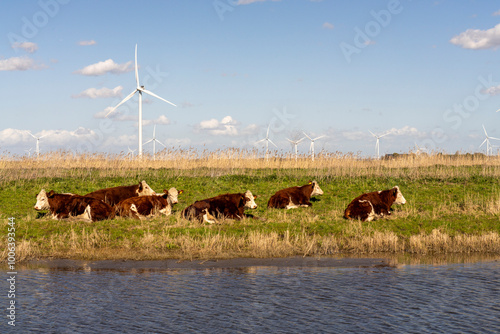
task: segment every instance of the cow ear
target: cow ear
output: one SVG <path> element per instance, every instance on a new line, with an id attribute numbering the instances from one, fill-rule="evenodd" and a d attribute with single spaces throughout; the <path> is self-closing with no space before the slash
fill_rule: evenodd
<path id="1" fill-rule="evenodd" d="M 163 190 L 165 194 L 168 194 L 168 190 L 165 189 Z"/>
<path id="2" fill-rule="evenodd" d="M 398 189 L 396 188 L 394 188 L 393 192 L 393 196 L 396 197 L 398 192 Z"/>
<path id="3" fill-rule="evenodd" d="M 254 199 L 256 199 L 258 196 L 259 195 L 254 195 Z"/>
<path id="4" fill-rule="evenodd" d="M 139 190 L 141 191 L 143 189 L 143 185 L 142 182 L 139 182 Z"/>
<path id="5" fill-rule="evenodd" d="M 51 190 L 48 194 L 47 192 L 47 197 L 50 198 L 51 198 L 55 195 L 55 191 L 53 190 Z"/>
<path id="6" fill-rule="evenodd" d="M 311 181 L 309 181 L 308 184 L 310 185 L 314 182 Z"/>

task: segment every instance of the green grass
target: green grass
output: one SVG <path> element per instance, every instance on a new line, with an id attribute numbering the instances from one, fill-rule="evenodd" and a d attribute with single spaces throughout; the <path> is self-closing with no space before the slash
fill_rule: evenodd
<path id="1" fill-rule="evenodd" d="M 329 175 L 328 171 L 299 169 L 277 170 L 187 170 L 181 171 L 165 169 L 126 170 L 113 177 L 101 169 L 68 169 L 63 176 L 51 177 L 50 168 L 33 178 L 20 178 L 1 182 L 0 195 L 0 216 L 4 222 L 2 229 L 7 230 L 7 217 L 16 217 L 16 240 L 27 240 L 38 249 L 36 256 L 53 256 L 86 257 L 74 246 L 72 252 L 69 239 L 94 248 L 138 250 L 144 255 L 144 248 L 161 251 L 163 257 L 169 257 L 185 246 L 177 240 L 184 238 L 199 240 L 208 235 L 243 239 L 254 233 L 261 235 L 276 234 L 278 239 L 289 237 L 324 238 L 318 243 L 324 243 L 325 238 L 335 238 L 345 240 L 374 235 L 379 232 L 406 240 L 413 236 L 428 235 L 437 229 L 450 236 L 465 235 L 481 235 L 493 232 L 500 234 L 500 180 L 495 176 L 488 175 L 482 166 L 449 167 L 447 173 L 441 172 L 432 177 L 434 167 L 422 167 L 418 170 L 399 170 L 395 174 L 391 168 L 382 168 L 377 176 L 352 175 Z M 36 196 L 41 189 L 83 194 L 103 188 L 137 183 L 145 179 L 150 186 L 158 192 L 171 187 L 184 190 L 172 216 L 155 218 L 145 221 L 119 218 L 112 220 L 92 223 L 49 220 L 33 209 Z M 216 225 L 206 225 L 180 219 L 180 211 L 194 201 L 229 192 L 245 192 L 248 188 L 256 196 L 257 210 L 246 210 L 258 219 L 228 220 Z M 361 224 L 343 219 L 343 212 L 348 203 L 355 197 L 364 192 L 387 189 L 399 185 L 407 201 L 406 205 L 392 207 L 396 210 L 390 218 Z M 267 209 L 267 200 L 278 190 L 286 187 L 305 184 L 315 178 L 325 193 L 313 202 L 313 207 L 288 210 Z M 162 236 L 160 244 L 145 241 L 154 237 Z M 1 240 L 0 245 L 5 248 L 5 240 Z M 239 256 L 236 248 L 232 256 Z M 53 246 L 58 242 L 63 242 L 58 246 Z"/>

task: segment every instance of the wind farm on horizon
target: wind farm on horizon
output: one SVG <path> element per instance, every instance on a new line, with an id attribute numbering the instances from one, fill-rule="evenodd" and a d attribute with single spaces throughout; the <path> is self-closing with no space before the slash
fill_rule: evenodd
<path id="1" fill-rule="evenodd" d="M 109 109 L 105 116 L 106 118 L 112 115 L 123 105 L 138 93 L 138 114 L 137 127 L 138 133 L 137 142 L 138 140 L 137 148 L 132 149 L 130 146 L 127 146 L 128 151 L 127 155 L 138 158 L 147 158 L 144 154 L 143 146 L 152 143 L 152 159 L 155 160 L 158 153 L 156 150 L 156 143 L 162 146 L 164 151 L 168 147 L 158 139 L 156 135 L 156 124 L 154 124 L 152 138 L 145 142 L 143 140 L 143 93 L 153 97 L 176 107 L 177 105 L 150 91 L 145 86 L 140 84 L 139 76 L 138 55 L 138 46 L 136 43 L 135 47 L 134 68 L 136 88 L 115 106 Z M 317 155 L 315 148 L 315 142 L 329 136 L 325 135 L 313 136 L 301 131 L 304 136 L 295 140 L 285 137 L 285 140 L 291 143 L 294 159 L 298 161 L 298 145 L 307 139 L 310 143 L 307 153 L 313 163 Z M 270 138 L 271 123 L 269 123 L 265 137 L 251 144 L 258 147 L 264 142 L 264 153 L 263 158 L 267 161 L 270 157 L 271 151 L 269 148 L 269 144 L 279 149 L 278 145 Z M 367 155 L 377 159 L 381 158 L 380 152 L 381 138 L 390 135 L 396 135 L 392 130 L 377 134 L 368 129 L 368 131 L 375 140 L 375 149 L 373 155 Z M 478 146 L 479 150 L 485 144 L 486 156 L 494 155 L 494 147 L 498 150 L 500 146 L 493 145 L 491 141 L 500 140 L 487 134 L 485 126 L 483 125 L 483 130 L 486 137 L 482 143 Z M 40 141 L 51 134 L 47 134 L 35 136 L 30 131 L 25 130 L 36 142 L 34 154 L 37 158 L 40 156 Z M 417 155 L 430 150 L 424 146 L 420 147 L 415 142 L 415 151 Z M 31 157 L 32 148 L 24 150 Z"/>

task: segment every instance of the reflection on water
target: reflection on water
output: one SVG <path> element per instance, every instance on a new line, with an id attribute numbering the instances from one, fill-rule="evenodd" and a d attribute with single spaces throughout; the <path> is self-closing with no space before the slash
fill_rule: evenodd
<path id="1" fill-rule="evenodd" d="M 19 272 L 17 303 L 19 307 L 16 328 L 17 332 L 50 333 L 132 333 L 136 332 L 169 333 L 320 333 L 338 333 L 342 332 L 367 333 L 397 332 L 418 333 L 500 332 L 500 261 L 491 261 L 466 264 L 378 266 L 359 268 L 319 267 L 288 267 L 256 266 L 236 268 L 149 270 L 78 270 L 26 269 Z"/>

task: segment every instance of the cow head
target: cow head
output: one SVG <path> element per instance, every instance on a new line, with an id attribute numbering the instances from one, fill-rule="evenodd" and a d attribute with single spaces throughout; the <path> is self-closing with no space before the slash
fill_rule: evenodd
<path id="1" fill-rule="evenodd" d="M 139 187 L 137 191 L 138 196 L 151 196 L 156 194 L 150 186 L 149 186 L 144 180 L 139 183 Z"/>
<path id="2" fill-rule="evenodd" d="M 322 190 L 319 186 L 318 182 L 314 180 L 315 181 L 312 181 L 308 184 L 312 184 L 313 189 L 312 190 L 311 196 L 319 195 L 323 195 L 323 191 Z"/>
<path id="3" fill-rule="evenodd" d="M 178 195 L 182 194 L 183 192 L 183 190 L 178 191 L 175 187 L 173 187 L 168 190 L 169 191 L 165 190 L 164 191 L 167 195 L 167 199 L 171 205 L 179 203 L 178 202 Z"/>
<path id="4" fill-rule="evenodd" d="M 254 196 L 251 192 L 250 190 L 247 190 L 244 195 L 245 204 L 244 206 L 248 208 L 253 209 L 257 208 L 257 205 L 254 200 L 258 196 Z"/>
<path id="5" fill-rule="evenodd" d="M 406 201 L 401 192 L 398 186 L 395 186 L 393 189 L 393 196 L 395 199 L 394 203 L 397 204 L 405 204 L 406 202 Z"/>
<path id="6" fill-rule="evenodd" d="M 35 210 L 46 210 L 50 209 L 49 201 L 48 200 L 50 194 L 50 197 L 53 197 L 54 193 L 53 189 L 52 191 L 51 191 L 47 194 L 45 190 L 43 188 L 38 195 L 36 197 L 37 202 L 36 203 L 34 207 Z"/>

